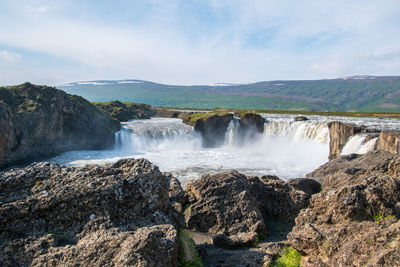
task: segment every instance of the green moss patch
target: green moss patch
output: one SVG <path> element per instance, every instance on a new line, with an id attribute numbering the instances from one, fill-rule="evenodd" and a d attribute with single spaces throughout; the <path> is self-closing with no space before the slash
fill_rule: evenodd
<path id="1" fill-rule="evenodd" d="M 178 266 L 183 267 L 200 267 L 204 266 L 201 258 L 198 254 L 195 248 L 195 244 L 194 242 L 190 237 L 187 231 L 183 229 L 182 229 L 178 231 L 178 265 Z"/>
<path id="2" fill-rule="evenodd" d="M 270 263 L 270 267 L 300 267 L 301 255 L 296 249 L 292 248 L 288 248 L 287 250 L 286 248 L 285 254 L 276 259 L 271 265 Z"/>
<path id="3" fill-rule="evenodd" d="M 216 110 L 216 111 L 209 112 L 205 112 L 193 113 L 188 115 L 183 118 L 183 121 L 188 124 L 194 126 L 197 120 L 204 120 L 211 117 L 215 115 L 222 116 L 230 114 L 229 112 Z"/>

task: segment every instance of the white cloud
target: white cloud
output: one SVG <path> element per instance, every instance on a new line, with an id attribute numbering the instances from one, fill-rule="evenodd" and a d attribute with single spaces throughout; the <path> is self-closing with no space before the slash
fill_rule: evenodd
<path id="1" fill-rule="evenodd" d="M 31 11 L 32 10 L 35 12 L 43 14 L 46 13 L 49 9 L 49 7 L 47 6 L 41 5 L 43 6 L 31 7 Z"/>
<path id="2" fill-rule="evenodd" d="M 16 62 L 20 60 L 22 58 L 21 55 L 4 50 L 2 51 L 0 51 L 0 59 L 9 62 Z"/>
<path id="3" fill-rule="evenodd" d="M 400 11 L 400 1 L 394 0 L 370 1 L 366 0 L 308 1 L 295 1 L 234 0 L 230 1 L 208 0 L 209 5 L 221 23 L 213 31 L 197 33 L 195 28 L 189 30 L 198 38 L 193 39 L 182 25 L 177 24 L 176 18 L 180 16 L 179 5 L 186 2 L 176 0 L 167 4 L 159 0 L 151 0 L 153 8 L 141 24 L 119 24 L 109 21 L 103 21 L 100 15 L 97 20 L 87 20 L 79 16 L 72 18 L 61 12 L 64 8 L 57 8 L 52 1 L 51 12 L 47 12 L 50 1 L 36 1 L 36 12 L 48 13 L 44 16 L 31 16 L 19 14 L 16 6 L 12 15 L 0 17 L 0 24 L 9 26 L 0 28 L 0 44 L 38 52 L 57 58 L 63 58 L 84 66 L 50 78 L 61 82 L 82 80 L 135 78 L 170 83 L 207 83 L 222 82 L 235 83 L 274 79 L 298 79 L 325 78 L 356 74 L 400 74 L 400 60 L 396 55 L 400 55 L 400 22 L 397 15 Z M 268 41 L 268 45 L 254 47 L 246 45 L 248 33 L 253 31 L 256 36 L 265 33 L 269 28 L 275 32 Z M 47 74 L 52 76 L 57 70 L 53 70 Z M 2 59 L 7 56 L 0 54 Z M 27 74 L 21 72 L 21 77 Z M 50 70 L 47 66 L 42 69 Z M 59 70 L 65 72 L 65 68 Z"/>

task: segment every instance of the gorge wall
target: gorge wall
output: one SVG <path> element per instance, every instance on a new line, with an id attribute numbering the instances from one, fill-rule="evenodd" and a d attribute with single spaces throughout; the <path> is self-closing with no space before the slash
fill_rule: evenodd
<path id="1" fill-rule="evenodd" d="M 67 94 L 62 91 L 50 87 L 33 85 L 28 82 L 19 86 L 5 87 L 0 88 L 0 168 L 5 167 L 31 159 L 53 155 L 69 150 L 84 149 L 105 149 L 114 143 L 114 134 L 120 127 L 118 122 L 114 120 L 106 113 L 93 105 L 81 97 Z"/>
<path id="2" fill-rule="evenodd" d="M 343 123 L 338 121 L 334 121 L 329 123 L 328 124 L 330 140 L 329 145 L 329 159 L 331 160 L 337 158 L 341 153 L 345 145 L 351 137 L 361 133 L 365 135 L 365 141 L 371 140 L 373 138 L 378 137 L 377 141 L 373 149 L 384 150 L 393 154 L 400 154 L 400 131 L 375 129 L 369 129 L 364 126 L 358 126 L 354 124 Z"/>

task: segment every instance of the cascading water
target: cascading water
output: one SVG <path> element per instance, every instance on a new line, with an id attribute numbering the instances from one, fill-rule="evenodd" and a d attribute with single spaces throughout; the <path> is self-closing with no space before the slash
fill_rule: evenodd
<path id="1" fill-rule="evenodd" d="M 284 179 L 303 176 L 325 162 L 328 156 L 328 144 L 320 141 L 327 140 L 318 136 L 324 136 L 324 129 L 318 124 L 306 123 L 304 127 L 300 125 L 286 127 L 282 127 L 282 123 L 273 124 L 276 128 L 266 125 L 266 131 L 262 134 L 251 135 L 251 140 L 242 140 L 244 136 L 239 137 L 239 123 L 237 119 L 232 120 L 226 132 L 225 141 L 222 146 L 214 148 L 205 148 L 201 146 L 202 137 L 189 126 L 182 123 L 180 119 L 153 118 L 149 120 L 136 120 L 123 123 L 120 131 L 116 133 L 116 144 L 113 150 L 97 152 L 91 151 L 78 151 L 68 152 L 58 157 L 54 161 L 65 164 L 83 165 L 89 163 L 97 163 L 114 161 L 120 158 L 132 157 L 148 159 L 155 164 L 163 171 L 170 171 L 179 178 L 184 185 L 188 180 L 197 178 L 204 173 L 219 172 L 235 169 L 243 173 L 251 175 L 259 175 L 268 174 L 277 175 Z M 320 130 L 314 130 L 309 128 L 316 128 Z M 281 129 L 285 129 L 285 135 Z"/>
<path id="2" fill-rule="evenodd" d="M 148 159 L 159 167 L 161 171 L 170 171 L 181 180 L 184 186 L 188 180 L 197 178 L 204 173 L 219 172 L 234 169 L 249 175 L 258 175 L 269 174 L 276 175 L 284 179 L 295 177 L 302 177 L 327 161 L 329 150 L 329 134 L 327 122 L 337 120 L 348 122 L 353 122 L 349 118 L 314 116 L 308 116 L 310 120 L 294 122 L 294 115 L 270 114 L 261 114 L 266 120 L 263 134 L 250 134 L 251 138 L 244 143 L 239 129 L 240 125 L 237 119 L 232 120 L 226 132 L 225 139 L 222 146 L 214 148 L 202 148 L 202 140 L 200 135 L 194 131 L 192 127 L 186 125 L 179 119 L 154 118 L 149 120 L 135 120 L 123 123 L 120 131 L 116 133 L 116 144 L 113 149 L 100 151 L 71 151 L 51 159 L 51 162 L 74 165 L 83 165 L 91 163 L 99 164 L 129 157 Z M 375 147 L 376 138 L 365 142 L 365 136 L 359 134 L 349 139 L 342 153 L 366 153 Z M 363 123 L 375 128 L 393 129 L 399 126 L 398 121 L 363 118 L 363 119 L 353 119 L 357 124 Z"/>
<path id="3" fill-rule="evenodd" d="M 347 155 L 355 153 L 356 154 L 363 154 L 368 153 L 368 152 L 373 150 L 377 141 L 377 137 L 370 140 L 366 142 L 365 140 L 366 140 L 367 135 L 361 134 L 357 134 L 359 135 L 351 136 L 349 139 L 346 143 L 342 150 L 341 155 Z"/>
<path id="4" fill-rule="evenodd" d="M 264 131 L 266 135 L 272 136 L 285 137 L 296 140 L 306 139 L 310 139 L 322 143 L 328 143 L 329 139 L 329 130 L 326 123 L 322 122 L 298 121 L 289 121 L 272 121 L 265 123 Z"/>

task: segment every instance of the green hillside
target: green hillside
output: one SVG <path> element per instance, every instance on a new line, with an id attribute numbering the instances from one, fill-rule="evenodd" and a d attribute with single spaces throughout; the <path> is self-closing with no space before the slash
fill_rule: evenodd
<path id="1" fill-rule="evenodd" d="M 400 76 L 356 76 L 345 78 L 325 80 L 269 81 L 250 84 L 207 86 L 187 86 L 167 85 L 137 80 L 80 82 L 63 85 L 57 87 L 71 94 L 81 95 L 91 101 L 103 101 L 118 100 L 124 102 L 139 102 L 149 104 L 153 106 L 167 106 L 193 108 L 217 108 L 215 107 L 242 109 L 274 109 L 336 111 L 388 112 L 400 112 Z"/>

